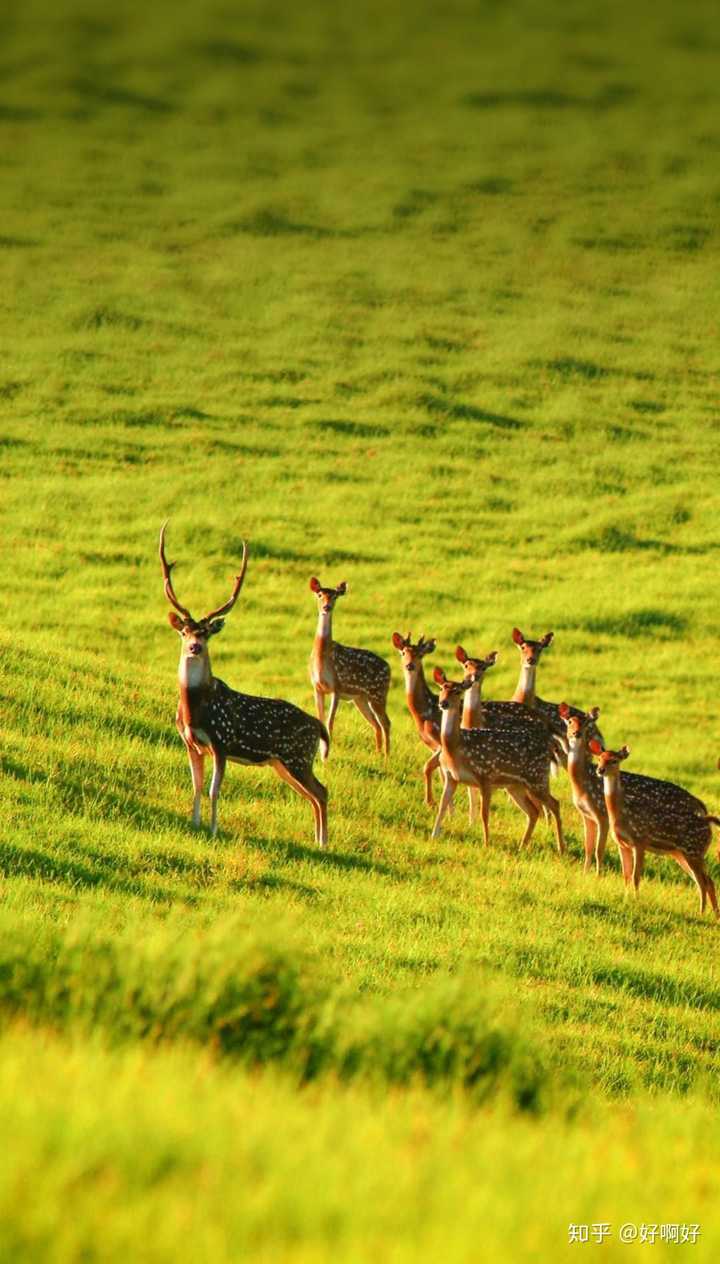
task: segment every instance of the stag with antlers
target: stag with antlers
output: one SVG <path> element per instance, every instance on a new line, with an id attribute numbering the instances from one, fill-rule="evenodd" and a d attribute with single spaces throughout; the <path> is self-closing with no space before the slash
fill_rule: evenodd
<path id="1" fill-rule="evenodd" d="M 289 702 L 236 692 L 212 673 L 208 648 L 209 638 L 223 630 L 224 618 L 236 603 L 246 575 L 248 551 L 244 542 L 240 573 L 236 576 L 229 600 L 197 621 L 177 599 L 171 577 L 172 566 L 165 556 L 166 522 L 160 532 L 159 552 L 166 596 L 175 610 L 168 612 L 169 623 L 180 634 L 182 645 L 178 672 L 179 696 L 176 724 L 187 751 L 191 770 L 194 794 L 192 821 L 197 828 L 201 823 L 201 799 L 204 781 L 204 761 L 207 754 L 213 759 L 213 772 L 210 789 L 212 835 L 217 833 L 217 804 L 227 761 L 251 765 L 269 765 L 299 794 L 311 802 L 315 820 L 315 840 L 321 847 L 327 844 L 327 792 L 312 770 L 319 743 L 328 751 L 330 738 L 325 725 Z"/>

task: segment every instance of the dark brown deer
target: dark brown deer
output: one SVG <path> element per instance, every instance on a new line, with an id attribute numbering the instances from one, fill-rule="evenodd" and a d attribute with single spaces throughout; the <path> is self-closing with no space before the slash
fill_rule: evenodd
<path id="1" fill-rule="evenodd" d="M 435 652 L 436 643 L 434 639 L 427 640 L 421 635 L 416 645 L 412 644 L 410 631 L 405 638 L 396 631 L 392 637 L 392 643 L 400 654 L 404 676 L 407 705 L 422 741 L 433 753 L 423 767 L 425 802 L 431 808 L 435 802 L 432 789 L 432 777 L 440 762 L 440 738 L 441 714 L 437 697 L 429 687 L 425 679 L 422 659 L 429 653 Z"/>
<path id="2" fill-rule="evenodd" d="M 550 646 L 554 638 L 554 632 L 548 632 L 540 640 L 529 640 L 516 626 L 512 633 L 512 639 L 519 648 L 521 656 L 521 665 L 519 678 L 512 700 L 538 712 L 546 718 L 553 732 L 558 739 L 558 752 L 559 760 L 563 767 L 567 767 L 567 750 L 566 727 L 559 713 L 559 704 L 546 701 L 538 697 L 536 691 L 536 681 L 537 667 L 543 651 Z M 594 726 L 589 737 L 602 741 L 602 735 Z M 583 714 L 578 708 L 570 707 L 570 712 L 579 716 Z"/>
<path id="3" fill-rule="evenodd" d="M 317 577 L 310 579 L 310 588 L 318 600 L 318 623 L 310 660 L 310 677 L 314 692 L 317 715 L 322 723 L 325 717 L 325 696 L 331 697 L 327 726 L 331 735 L 338 706 L 343 698 L 351 701 L 374 730 L 377 750 L 389 754 L 391 724 L 386 709 L 387 698 L 390 682 L 390 667 L 379 655 L 367 650 L 345 646 L 332 639 L 332 615 L 337 599 L 347 593 L 347 585 L 344 581 L 335 588 L 323 587 Z"/>
<path id="4" fill-rule="evenodd" d="M 482 826 L 485 843 L 489 843 L 489 810 L 492 790 L 500 786 L 513 788 L 515 800 L 527 817 L 527 825 L 520 845 L 524 847 L 532 836 L 542 805 L 554 820 L 559 853 L 565 850 L 558 802 L 549 791 L 550 756 L 546 733 L 540 732 L 533 736 L 517 729 L 461 728 L 460 714 L 465 693 L 471 686 L 469 681 L 451 682 L 440 668 L 435 668 L 434 679 L 441 688 L 439 706 L 442 713 L 441 732 L 441 765 L 444 777 L 444 790 L 431 837 L 439 836 L 443 819 L 459 783 L 477 787 L 480 793 Z"/>
<path id="5" fill-rule="evenodd" d="M 217 804 L 227 761 L 250 765 L 269 765 L 299 794 L 311 802 L 315 820 L 315 841 L 323 848 L 327 842 L 327 791 L 313 773 L 313 763 L 319 744 L 329 747 L 329 736 L 324 725 L 289 702 L 236 692 L 212 673 L 208 648 L 209 638 L 223 630 L 224 616 L 232 609 L 240 593 L 247 568 L 247 547 L 244 542 L 242 564 L 228 602 L 196 621 L 188 610 L 177 601 L 171 578 L 172 564 L 165 559 L 165 523 L 160 532 L 159 552 L 166 596 L 175 610 L 168 612 L 169 623 L 180 635 L 182 643 L 178 674 L 180 695 L 175 723 L 187 750 L 194 791 L 192 820 L 196 828 L 201 825 L 201 799 L 204 781 L 204 761 L 207 754 L 213 759 L 213 771 L 210 791 L 212 835 L 217 833 Z"/>
<path id="6" fill-rule="evenodd" d="M 696 883 L 700 896 L 700 913 L 704 913 L 708 896 L 716 917 L 720 916 L 714 883 L 706 869 L 705 856 L 711 842 L 711 824 L 720 824 L 720 818 L 709 816 L 703 802 L 676 784 L 651 777 L 619 771 L 630 752 L 626 745 L 616 751 L 605 749 L 598 740 L 592 739 L 588 747 L 596 757 L 603 784 L 605 801 L 610 822 L 621 853 L 623 871 L 626 887 L 632 882 L 636 894 L 642 876 L 646 850 L 673 858 Z"/>
<path id="7" fill-rule="evenodd" d="M 566 703 L 559 704 L 559 713 L 565 724 L 568 748 L 567 759 L 567 768 L 574 806 L 582 817 L 584 832 L 584 872 L 590 872 L 594 861 L 596 872 L 599 876 L 605 852 L 609 825 L 602 780 L 589 754 L 588 747 L 589 735 L 597 730 L 595 723 L 599 714 L 599 708 L 594 707 L 588 713 L 573 713 Z"/>

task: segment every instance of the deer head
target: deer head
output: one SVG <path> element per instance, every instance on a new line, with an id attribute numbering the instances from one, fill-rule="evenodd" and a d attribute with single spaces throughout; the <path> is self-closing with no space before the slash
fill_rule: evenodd
<path id="1" fill-rule="evenodd" d="M 167 613 L 170 624 L 179 634 L 182 640 L 182 655 L 187 658 L 202 660 L 207 658 L 207 643 L 210 637 L 221 631 L 225 621 L 224 616 L 233 608 L 242 587 L 247 567 L 248 553 L 247 544 L 243 540 L 243 553 L 240 573 L 236 576 L 230 598 L 221 606 L 211 611 L 199 620 L 195 620 L 188 609 L 180 604 L 176 596 L 172 582 L 171 573 L 175 563 L 167 561 L 165 550 L 165 537 L 167 522 L 161 527 L 159 546 L 159 552 L 166 596 L 175 609 Z"/>
<path id="2" fill-rule="evenodd" d="M 461 645 L 457 645 L 455 652 L 456 659 L 463 667 L 465 679 L 473 683 L 480 683 L 486 671 L 495 665 L 499 654 L 495 650 L 485 657 L 470 657 Z"/>
<path id="3" fill-rule="evenodd" d="M 512 639 L 520 650 L 523 662 L 529 666 L 537 665 L 542 652 L 553 642 L 554 632 L 549 632 L 539 640 L 529 640 L 516 626 L 512 633 Z"/>
<path id="4" fill-rule="evenodd" d="M 331 614 L 337 599 L 342 596 L 347 592 L 347 584 L 344 580 L 335 588 L 322 586 L 317 578 L 313 576 L 310 580 L 309 584 L 310 590 L 317 596 L 320 610 L 323 614 Z"/>
<path id="5" fill-rule="evenodd" d="M 440 687 L 439 705 L 442 710 L 460 710 L 465 692 L 471 687 L 472 681 L 468 679 L 461 682 L 454 682 L 448 679 L 442 668 L 436 667 L 433 673 L 433 679 Z"/>
<path id="6" fill-rule="evenodd" d="M 588 730 L 593 727 L 600 713 L 600 708 L 596 706 L 586 713 L 572 712 L 567 703 L 561 702 L 558 707 L 558 713 L 565 723 L 568 742 L 572 748 L 575 744 L 587 738 Z"/>
<path id="7" fill-rule="evenodd" d="M 415 671 L 418 664 L 425 655 L 434 652 L 436 645 L 435 639 L 426 639 L 421 635 L 414 646 L 411 641 L 411 633 L 404 637 L 396 631 L 392 637 L 393 646 L 397 649 L 401 656 L 403 668 L 409 672 Z"/>
<path id="8" fill-rule="evenodd" d="M 599 772 L 603 775 L 618 770 L 620 764 L 630 755 L 630 748 L 626 745 L 616 751 L 604 749 L 598 739 L 592 739 L 589 744 L 589 749 L 596 758 Z"/>

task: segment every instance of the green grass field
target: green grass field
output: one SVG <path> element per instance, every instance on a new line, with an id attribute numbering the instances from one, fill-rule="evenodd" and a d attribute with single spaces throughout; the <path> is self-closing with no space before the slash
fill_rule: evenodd
<path id="1" fill-rule="evenodd" d="M 675 864 L 650 859 L 637 902 L 625 898 L 614 846 L 600 880 L 581 874 L 582 834 L 563 773 L 558 782 L 570 854 L 562 861 L 542 823 L 527 855 L 517 853 L 522 817 L 497 795 L 489 850 L 467 826 L 464 797 L 436 843 L 420 780 L 425 755 L 406 711 L 393 631 L 437 637 L 434 663 L 451 670 L 454 646 L 501 653 L 484 692 L 508 698 L 519 669 L 510 629 L 556 636 L 540 667 L 541 696 L 600 708 L 607 743 L 632 746 L 628 769 L 680 781 L 720 813 L 715 694 L 720 236 L 720 96 L 715 5 L 544 0 L 184 5 L 6 3 L 0 16 L 0 471 L 3 495 L 0 804 L 0 1119 L 0 1261 L 159 1261 L 515 1261 L 560 1258 L 715 1260 L 720 1249 L 714 1170 L 719 1159 L 720 927 L 698 916 L 696 891 Z M 307 580 L 349 584 L 334 621 L 337 639 L 381 652 L 393 666 L 391 759 L 385 767 L 360 716 L 341 706 L 329 764 L 330 848 L 315 850 L 310 809 L 268 770 L 228 769 L 216 840 L 190 829 L 191 777 L 174 725 L 178 639 L 167 623 L 156 538 L 166 517 L 178 596 L 199 612 L 225 600 L 246 538 L 251 558 L 242 598 L 211 646 L 214 671 L 234 687 L 312 706 L 307 666 L 317 611 Z M 702 1225 L 696 1245 L 619 1243 L 622 1223 Z M 568 1224 L 611 1222 L 608 1242 L 569 1245 Z"/>

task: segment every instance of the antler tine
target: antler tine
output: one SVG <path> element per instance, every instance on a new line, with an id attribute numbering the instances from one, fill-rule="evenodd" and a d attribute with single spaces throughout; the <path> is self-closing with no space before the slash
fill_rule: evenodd
<path id="1" fill-rule="evenodd" d="M 218 617 L 225 615 L 232 609 L 238 597 L 243 584 L 247 567 L 248 555 L 248 548 L 247 544 L 243 539 L 243 552 L 241 570 L 239 574 L 235 577 L 235 581 L 232 593 L 229 599 L 225 604 L 209 613 L 204 618 L 203 622 L 207 622 Z"/>
<path id="2" fill-rule="evenodd" d="M 167 598 L 177 611 L 186 618 L 192 621 L 192 617 L 189 611 L 179 603 L 174 592 L 171 577 L 171 571 L 175 563 L 168 563 L 165 553 L 165 535 L 168 519 L 163 524 L 161 528 L 159 543 L 159 553 L 164 581 L 164 588 Z"/>

